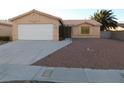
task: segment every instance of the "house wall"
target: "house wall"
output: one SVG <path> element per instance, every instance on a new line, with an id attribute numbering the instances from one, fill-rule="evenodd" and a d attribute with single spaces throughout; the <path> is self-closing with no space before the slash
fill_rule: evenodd
<path id="1" fill-rule="evenodd" d="M 60 24 L 58 20 L 56 19 L 50 18 L 45 16 L 39 15 L 41 14 L 32 13 L 30 14 L 29 14 L 23 17 L 17 19 L 12 22 L 13 27 L 12 36 L 13 38 L 11 39 L 16 40 L 18 39 L 18 24 L 53 24 L 54 25 L 53 38 L 55 40 L 59 40 L 59 26 Z"/>
<path id="2" fill-rule="evenodd" d="M 111 32 L 111 38 L 114 39 L 120 40 L 124 40 L 124 31 L 117 31 L 115 32 Z"/>
<path id="3" fill-rule="evenodd" d="M 101 31 L 101 38 L 104 39 L 110 39 L 111 37 L 111 33 L 113 32 L 109 31 Z"/>
<path id="4" fill-rule="evenodd" d="M 104 39 L 111 39 L 120 40 L 124 40 L 124 31 L 104 31 L 106 32 L 101 32 L 101 38 Z"/>
<path id="5" fill-rule="evenodd" d="M 72 38 L 100 38 L 100 26 L 95 26 L 88 24 L 83 24 L 76 26 L 72 26 Z M 89 26 L 90 30 L 90 33 L 88 34 L 81 34 L 81 26 Z"/>
<path id="6" fill-rule="evenodd" d="M 12 37 L 12 26 L 11 25 L 1 24 L 0 25 L 0 36 L 7 36 Z"/>

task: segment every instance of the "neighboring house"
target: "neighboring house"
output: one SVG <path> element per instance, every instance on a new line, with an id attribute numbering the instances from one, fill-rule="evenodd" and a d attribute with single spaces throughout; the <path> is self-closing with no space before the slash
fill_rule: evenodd
<path id="1" fill-rule="evenodd" d="M 118 23 L 118 26 L 115 28 L 111 28 L 108 30 L 113 31 L 124 31 L 124 23 Z"/>
<path id="2" fill-rule="evenodd" d="M 115 28 L 111 28 L 108 30 L 113 31 L 124 31 L 124 27 L 118 26 Z"/>
<path id="3" fill-rule="evenodd" d="M 118 23 L 118 27 L 119 26 L 124 28 L 124 22 L 120 22 L 122 23 Z"/>
<path id="4" fill-rule="evenodd" d="M 12 35 L 12 24 L 6 20 L 0 20 L 0 37 L 7 36 L 11 37 Z"/>
<path id="5" fill-rule="evenodd" d="M 100 28 L 101 24 L 94 20 L 64 20 L 64 24 L 68 26 L 71 26 L 72 30 L 71 34 L 72 38 L 100 38 Z"/>
<path id="6" fill-rule="evenodd" d="M 93 20 L 64 20 L 64 21 L 60 18 L 52 15 L 41 12 L 33 9 L 33 10 L 23 14 L 10 19 L 8 20 L 10 21 L 2 22 L 1 23 L 1 31 L 3 31 L 4 29 L 4 34 L 2 33 L 0 33 L 0 35 L 11 36 L 11 37 L 13 41 L 18 40 L 59 40 L 61 33 L 60 35 L 61 30 L 60 29 L 60 25 L 65 24 L 67 26 L 71 26 L 71 37 L 74 38 L 100 38 L 100 28 L 101 24 Z M 2 29 L 3 26 L 3 30 Z"/>

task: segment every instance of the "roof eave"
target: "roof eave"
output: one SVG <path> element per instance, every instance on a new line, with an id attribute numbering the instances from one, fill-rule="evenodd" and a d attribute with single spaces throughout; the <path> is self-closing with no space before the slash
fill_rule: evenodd
<path id="1" fill-rule="evenodd" d="M 34 9 L 30 11 L 23 14 L 17 16 L 9 19 L 11 21 L 13 21 L 17 19 L 27 15 L 31 13 L 36 13 L 41 14 L 45 16 L 53 18 L 53 19 L 62 20 L 61 18 L 53 16 L 53 15 L 48 14 L 38 11 Z"/>
<path id="2" fill-rule="evenodd" d="M 0 23 L 0 25 L 12 26 L 12 24 L 6 23 Z"/>

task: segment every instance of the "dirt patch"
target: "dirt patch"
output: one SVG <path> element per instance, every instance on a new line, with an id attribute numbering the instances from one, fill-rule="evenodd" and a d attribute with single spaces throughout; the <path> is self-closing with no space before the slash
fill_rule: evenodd
<path id="1" fill-rule="evenodd" d="M 34 65 L 41 66 L 58 67 L 65 67 L 82 68 L 87 68 L 104 69 L 124 69 L 124 41 L 120 41 L 108 39 L 73 39 L 73 40 L 72 44 L 69 45 L 48 56 L 43 59 L 40 60 L 33 64 Z"/>

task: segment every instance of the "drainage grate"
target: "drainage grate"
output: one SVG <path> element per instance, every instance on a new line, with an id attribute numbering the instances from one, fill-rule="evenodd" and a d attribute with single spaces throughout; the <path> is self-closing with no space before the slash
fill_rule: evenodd
<path id="1" fill-rule="evenodd" d="M 53 72 L 53 70 L 51 69 L 47 69 L 43 72 L 42 76 L 45 77 L 51 77 L 51 76 Z"/>

